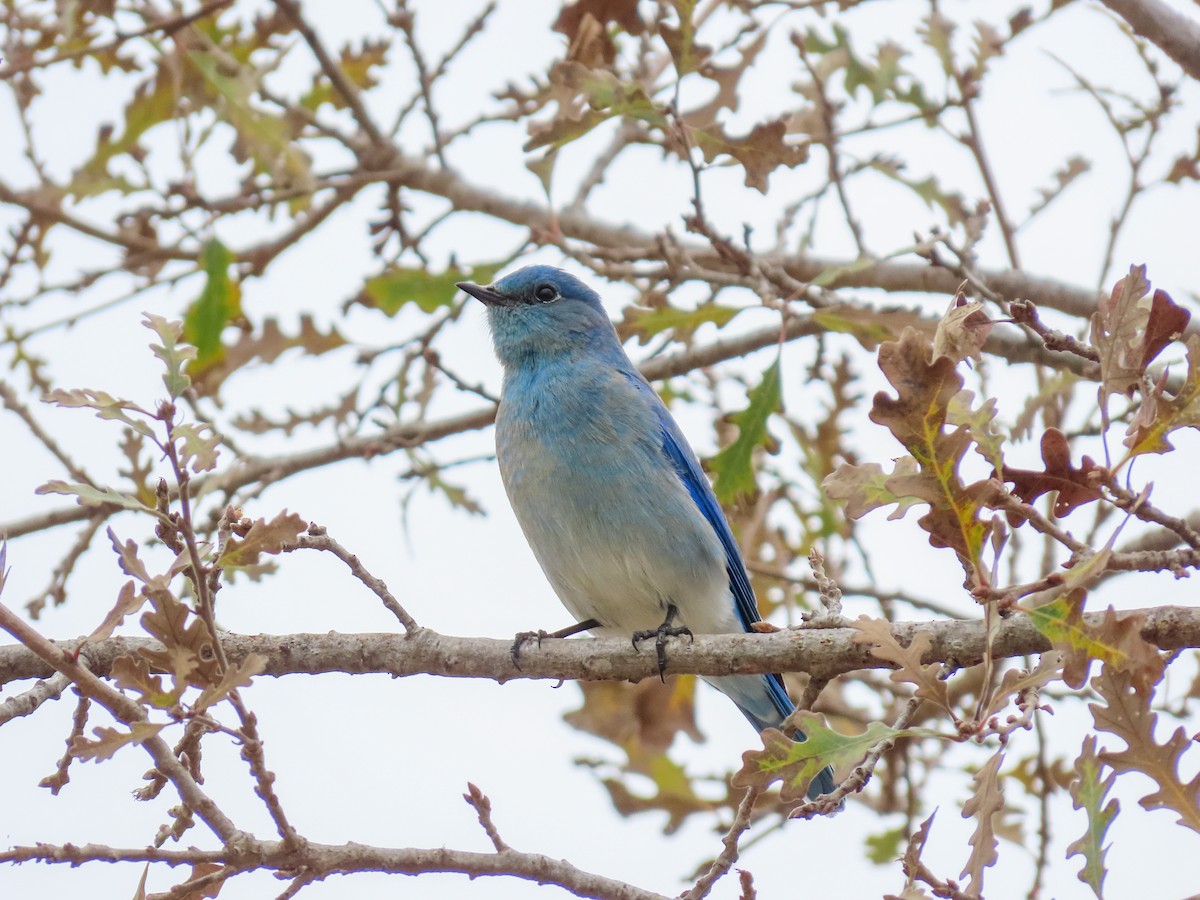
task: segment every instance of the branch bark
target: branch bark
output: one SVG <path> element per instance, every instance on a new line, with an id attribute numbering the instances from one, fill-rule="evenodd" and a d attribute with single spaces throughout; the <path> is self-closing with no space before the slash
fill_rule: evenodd
<path id="1" fill-rule="evenodd" d="M 626 637 L 552 640 L 522 650 L 519 669 L 511 660 L 511 640 L 443 635 L 425 628 L 406 635 L 374 633 L 344 634 L 224 635 L 221 642 L 232 664 L 253 652 L 268 658 L 264 674 L 274 676 L 329 673 L 410 675 L 429 674 L 461 678 L 580 680 L 590 681 L 641 680 L 659 675 L 654 649 L 634 650 Z M 860 632 L 850 627 L 785 629 L 769 634 L 697 635 L 693 641 L 678 639 L 669 642 L 667 673 L 710 675 L 806 672 L 813 678 L 826 679 L 857 670 L 887 668 L 887 663 L 871 654 L 869 646 L 853 642 Z M 905 646 L 919 633 L 929 634 L 932 644 L 922 660 L 964 667 L 982 662 L 987 644 L 984 622 L 975 620 L 894 623 L 892 633 Z M 1141 637 L 1163 650 L 1200 647 L 1200 608 L 1166 606 L 1119 613 L 1144 617 Z M 1052 645 L 1023 614 L 1002 620 L 992 639 L 992 658 L 1008 658 L 1049 651 Z M 162 649 L 158 642 L 145 638 L 116 637 L 92 643 L 59 642 L 59 648 L 79 651 L 93 674 L 106 676 L 117 658 L 145 649 Z M 36 654 L 22 645 L 0 646 L 0 686 L 12 680 L 48 677 L 53 669 Z M 1083 616 L 1088 626 L 1098 626 L 1107 613 L 1095 612 Z"/>
<path id="2" fill-rule="evenodd" d="M 1172 9 L 1160 0 L 1101 0 L 1107 7 L 1126 21 L 1137 34 L 1152 42 L 1183 68 L 1192 79 L 1200 80 L 1200 24 Z"/>
<path id="3" fill-rule="evenodd" d="M 80 846 L 40 844 L 0 852 L 0 863 L 38 862 L 77 865 L 87 862 L 152 862 L 175 866 L 203 863 L 225 865 L 236 870 L 264 868 L 290 872 L 305 870 L 319 879 L 330 875 L 369 872 L 414 875 L 429 873 L 459 873 L 469 876 L 511 876 L 543 884 L 556 884 L 581 897 L 603 900 L 669 900 L 663 895 L 604 876 L 580 870 L 565 860 L 509 849 L 500 852 L 483 853 L 441 848 L 384 848 L 354 843 L 327 845 L 308 842 L 296 849 L 281 842 L 246 841 L 237 850 L 164 850 L 150 847 L 124 849 L 94 844 Z"/>

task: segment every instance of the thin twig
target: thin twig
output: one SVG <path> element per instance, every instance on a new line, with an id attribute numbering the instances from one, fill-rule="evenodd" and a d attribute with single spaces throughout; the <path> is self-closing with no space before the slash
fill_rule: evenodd
<path id="1" fill-rule="evenodd" d="M 754 806 L 761 792 L 757 787 L 750 787 L 740 803 L 733 822 L 722 840 L 723 850 L 713 862 L 707 871 L 686 894 L 682 895 L 682 900 L 701 900 L 709 894 L 716 882 L 726 874 L 739 857 L 739 842 L 742 835 L 752 824 Z"/>
<path id="2" fill-rule="evenodd" d="M 397 619 L 408 633 L 412 634 L 420 630 L 418 623 L 398 602 L 382 580 L 370 574 L 355 555 L 349 552 L 330 536 L 322 526 L 310 525 L 308 533 L 300 536 L 296 545 L 285 549 L 289 551 L 296 549 L 312 549 L 330 552 L 347 565 L 353 575 L 377 596 L 383 604 Z"/>

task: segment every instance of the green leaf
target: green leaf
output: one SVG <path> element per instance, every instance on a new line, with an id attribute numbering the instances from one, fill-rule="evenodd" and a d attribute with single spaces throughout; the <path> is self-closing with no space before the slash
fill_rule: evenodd
<path id="1" fill-rule="evenodd" d="M 738 426 L 739 433 L 736 439 L 708 461 L 708 468 L 714 475 L 714 490 L 719 501 L 725 503 L 756 493 L 757 487 L 753 463 L 754 451 L 761 446 L 774 453 L 777 443 L 768 430 L 768 422 L 771 415 L 782 410 L 782 388 L 779 358 L 765 371 L 759 385 L 748 393 L 749 404 L 746 409 L 729 417 L 730 422 Z"/>
<path id="2" fill-rule="evenodd" d="M 390 317 L 395 316 L 407 303 L 413 303 L 425 313 L 431 313 L 440 308 L 449 307 L 458 293 L 457 282 L 468 281 L 487 284 L 492 281 L 503 263 L 479 264 L 469 269 L 451 267 L 441 272 L 433 272 L 427 269 L 395 265 L 367 281 L 357 301 L 366 306 L 379 309 Z"/>
<path id="3" fill-rule="evenodd" d="M 231 152 L 236 160 L 251 160 L 255 172 L 270 176 L 276 187 L 310 188 L 313 184 L 310 158 L 292 139 L 292 127 L 285 119 L 256 108 L 251 100 L 260 90 L 260 74 L 249 64 L 234 65 L 230 55 L 196 51 L 189 51 L 186 58 L 196 69 L 214 94 L 212 107 L 219 117 L 236 131 L 237 137 Z"/>
<path id="4" fill-rule="evenodd" d="M 1084 811 L 1087 818 L 1087 826 L 1083 834 L 1067 846 L 1066 857 L 1079 855 L 1084 857 L 1084 865 L 1077 874 L 1078 878 L 1092 889 L 1098 899 L 1103 898 L 1103 883 L 1107 873 L 1105 858 L 1108 849 L 1104 844 L 1106 835 L 1120 809 L 1119 801 L 1114 798 L 1104 803 L 1116 779 L 1116 773 L 1110 770 L 1104 779 L 1104 768 L 1096 752 L 1097 737 L 1090 733 L 1084 739 L 1082 751 L 1075 764 L 1076 777 L 1069 787 L 1074 809 Z"/>
<path id="5" fill-rule="evenodd" d="M 171 120 L 174 114 L 177 97 L 177 79 L 164 67 L 159 70 L 152 79 L 138 86 L 131 101 L 125 108 L 121 137 L 113 138 L 114 128 L 109 124 L 102 128 L 93 155 L 74 175 L 68 188 L 69 193 L 78 198 L 93 196 L 113 188 L 127 194 L 137 188 L 122 176 L 112 176 L 109 171 L 109 161 L 121 155 L 140 152 L 139 141 L 144 134 L 155 126 Z"/>
<path id="6" fill-rule="evenodd" d="M 195 372 L 202 372 L 221 361 L 226 353 L 220 339 L 226 326 L 242 315 L 240 286 L 230 275 L 230 267 L 234 261 L 234 255 L 219 240 L 213 239 L 205 243 L 200 256 L 201 266 L 206 275 L 205 285 L 199 297 L 188 309 L 183 326 L 183 338 L 196 348 L 195 360 L 191 368 Z"/>
<path id="7" fill-rule="evenodd" d="M 872 722 L 858 735 L 845 735 L 830 728 L 819 714 L 803 711 L 797 713 L 797 727 L 807 736 L 805 741 L 795 741 L 776 728 L 767 728 L 760 734 L 765 750 L 743 752 L 743 766 L 731 779 L 735 787 L 756 787 L 763 791 L 776 781 L 781 782 L 780 800 L 787 802 L 802 800 L 812 779 L 827 766 L 838 767 L 857 763 L 878 743 L 925 730 L 897 729 L 880 722 Z"/>
<path id="8" fill-rule="evenodd" d="M 739 308 L 726 306 L 714 303 L 706 303 L 694 309 L 680 309 L 666 304 L 650 308 L 636 306 L 626 307 L 621 324 L 621 332 L 636 337 L 639 343 L 645 344 L 654 336 L 665 331 L 672 331 L 675 338 L 681 340 L 688 338 L 703 324 L 713 323 L 722 328 L 743 310 Z"/>
<path id="9" fill-rule="evenodd" d="M 903 825 L 874 835 L 869 835 L 865 838 L 866 850 L 866 856 L 869 860 L 877 865 L 887 865 L 897 860 L 901 855 L 901 847 L 907 839 L 907 830 Z"/>

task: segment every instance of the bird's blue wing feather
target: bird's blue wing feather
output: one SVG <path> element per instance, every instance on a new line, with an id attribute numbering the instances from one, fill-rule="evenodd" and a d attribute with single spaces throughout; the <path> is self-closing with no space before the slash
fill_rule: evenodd
<path id="1" fill-rule="evenodd" d="M 716 533 L 725 552 L 726 569 L 738 617 L 746 631 L 761 618 L 740 551 L 713 490 L 698 461 L 673 419 L 652 388 L 639 374 L 626 372 L 626 377 L 654 399 L 656 413 L 662 433 L 662 450 L 700 511 Z M 779 674 L 769 674 L 762 679 L 773 706 L 783 719 L 795 709 Z M 809 787 L 808 795 L 812 798 L 834 790 L 832 771 L 828 767 L 820 772 Z M 743 711 L 759 731 L 769 725 L 743 707 Z M 806 735 L 796 730 L 795 738 L 804 741 Z"/>
<path id="2" fill-rule="evenodd" d="M 663 450 L 698 508 L 718 536 L 725 553 L 727 571 L 739 619 L 746 630 L 761 619 L 738 546 L 712 489 L 697 460 L 668 412 L 661 405 L 657 411 L 662 432 Z"/>

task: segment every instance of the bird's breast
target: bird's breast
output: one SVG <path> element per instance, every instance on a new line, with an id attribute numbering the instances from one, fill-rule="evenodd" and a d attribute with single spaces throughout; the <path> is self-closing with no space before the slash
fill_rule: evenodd
<path id="1" fill-rule="evenodd" d="M 722 618 L 729 606 L 724 554 L 715 532 L 699 511 L 662 450 L 662 435 L 655 409 L 620 372 L 594 374 L 589 378 L 545 377 L 507 383 L 497 420 L 497 455 L 505 487 L 518 520 L 538 560 L 559 597 L 578 619 L 594 618 L 623 633 L 658 626 L 669 602 L 678 606 L 683 622 L 699 632 L 731 630 Z"/>

